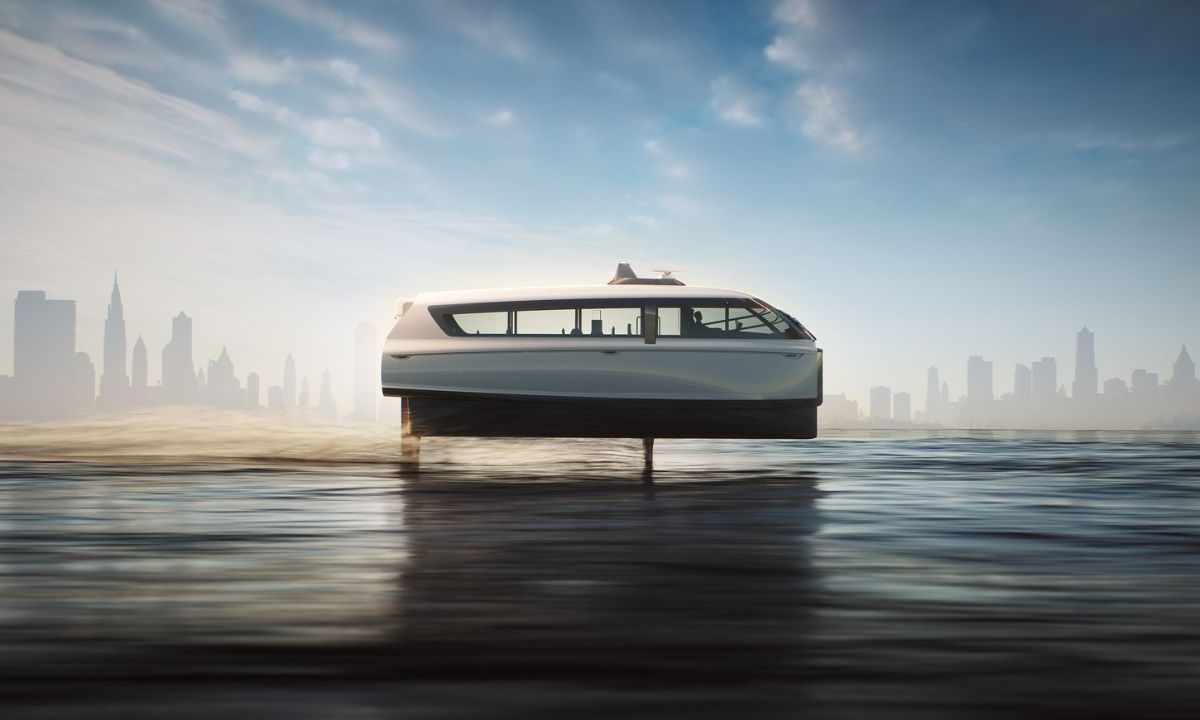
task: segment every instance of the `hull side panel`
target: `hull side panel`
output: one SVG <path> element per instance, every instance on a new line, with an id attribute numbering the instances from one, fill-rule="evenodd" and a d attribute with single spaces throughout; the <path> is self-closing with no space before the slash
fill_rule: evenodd
<path id="1" fill-rule="evenodd" d="M 450 394 L 427 394 L 409 395 L 401 391 L 387 391 L 389 395 L 403 395 L 408 407 L 413 435 L 421 436 L 526 437 L 719 438 L 756 438 L 811 439 L 817 436 L 817 405 L 815 400 L 705 401 L 609 400 L 588 398 L 538 399 L 526 397 L 478 396 L 461 396 Z"/>
<path id="2" fill-rule="evenodd" d="M 636 347 L 622 350 L 471 352 L 384 356 L 382 378 L 384 388 L 511 395 L 676 400 L 786 400 L 819 398 L 820 351 L 774 352 L 682 351 L 644 350 Z"/>

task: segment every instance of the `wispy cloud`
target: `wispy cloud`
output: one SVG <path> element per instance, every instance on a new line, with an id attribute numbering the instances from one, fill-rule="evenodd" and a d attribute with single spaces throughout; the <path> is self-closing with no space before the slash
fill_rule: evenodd
<path id="1" fill-rule="evenodd" d="M 761 113 L 762 97 L 742 87 L 731 76 L 723 76 L 712 82 L 710 94 L 710 104 L 720 120 L 728 124 L 746 127 L 758 127 L 764 124 Z"/>
<path id="2" fill-rule="evenodd" d="M 803 47 L 801 39 L 793 35 L 781 34 L 776 36 L 764 50 L 764 56 L 771 62 L 793 71 L 803 71 L 811 68 L 811 62 Z"/>
<path id="3" fill-rule="evenodd" d="M 233 91 L 230 97 L 238 107 L 248 111 L 269 116 L 277 122 L 302 133 L 314 144 L 322 147 L 355 150 L 372 150 L 382 146 L 382 135 L 373 126 L 353 118 L 343 118 L 305 117 L 284 106 L 243 91 Z"/>
<path id="4" fill-rule="evenodd" d="M 357 91 L 353 101 L 405 129 L 431 137 L 446 137 L 453 134 L 453 129 L 445 123 L 438 122 L 431 118 L 409 92 L 395 84 L 364 73 L 356 63 L 343 58 L 334 58 L 311 66 Z"/>
<path id="5" fill-rule="evenodd" d="M 335 37 L 345 42 L 353 44 L 376 53 L 389 54 L 398 50 L 401 46 L 400 37 L 377 26 L 351 17 L 343 12 L 344 5 L 337 9 L 319 0 L 258 0 L 260 2 L 292 20 L 306 24 L 330 33 Z"/>
<path id="6" fill-rule="evenodd" d="M 856 152 L 861 148 L 862 142 L 858 133 L 849 122 L 844 98 L 838 90 L 830 85 L 815 81 L 809 81 L 799 85 L 795 92 L 796 110 L 798 114 L 798 126 L 803 135 L 819 143 L 847 152 Z"/>
<path id="7" fill-rule="evenodd" d="M 774 9 L 773 16 L 778 26 L 778 32 L 764 50 L 764 56 L 771 62 L 793 71 L 802 71 L 811 69 L 811 60 L 805 48 L 809 33 L 817 28 L 819 24 L 818 12 L 812 0 L 781 0 Z"/>
<path id="8" fill-rule="evenodd" d="M 1126 153 L 1156 153 L 1175 149 L 1187 143 L 1190 139 L 1188 135 L 1180 133 L 1141 133 L 1104 131 L 1093 129 L 1085 129 L 1060 136 L 1060 143 L 1076 150 L 1085 151 L 1110 151 Z"/>
<path id="9" fill-rule="evenodd" d="M 773 14 L 780 24 L 805 27 L 817 27 L 819 19 L 816 7 L 812 0 L 782 0 L 775 7 Z"/>
<path id="10" fill-rule="evenodd" d="M 846 95 L 837 78 L 847 65 L 847 61 L 818 57 L 810 49 L 823 29 L 816 3 L 812 0 L 781 0 L 775 7 L 773 15 L 777 25 L 777 33 L 762 52 L 771 65 L 796 77 L 791 98 L 784 104 L 792 116 L 791 126 L 810 140 L 837 150 L 850 153 L 860 151 L 863 145 L 862 137 L 850 117 Z"/>
<path id="11" fill-rule="evenodd" d="M 505 126 L 513 124 L 516 120 L 516 115 L 511 111 L 506 109 L 502 109 L 488 115 L 484 119 L 484 123 L 494 126 Z"/>
<path id="12" fill-rule="evenodd" d="M 657 139 L 649 139 L 642 144 L 643 151 L 651 157 L 659 170 L 669 177 L 680 180 L 689 178 L 691 174 L 691 169 L 687 163 L 676 158 L 666 150 L 661 140 Z"/>
<path id="13" fill-rule="evenodd" d="M 522 61 L 530 60 L 533 55 L 533 49 L 529 40 L 527 29 L 499 3 L 470 0 L 434 0 L 425 4 L 431 15 L 447 28 L 452 30 L 471 40 L 478 47 L 491 53 Z"/>
<path id="14" fill-rule="evenodd" d="M 347 170 L 350 166 L 350 161 L 346 154 L 342 152 L 333 152 L 318 148 L 314 148 L 309 154 L 307 158 L 309 163 L 317 167 L 325 170 L 336 171 Z"/>
<path id="15" fill-rule="evenodd" d="M 224 5 L 220 0 L 151 0 L 151 5 L 160 15 L 182 28 L 206 39 L 224 44 L 229 39 L 228 21 Z"/>
<path id="16" fill-rule="evenodd" d="M 248 51 L 236 51 L 231 54 L 228 61 L 230 74 L 237 80 L 263 85 L 271 85 L 280 83 L 292 77 L 297 68 L 294 60 L 286 55 L 271 57 Z"/>

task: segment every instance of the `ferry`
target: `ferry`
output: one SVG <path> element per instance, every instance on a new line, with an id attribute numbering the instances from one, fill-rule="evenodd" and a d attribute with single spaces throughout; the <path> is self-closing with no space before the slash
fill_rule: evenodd
<path id="1" fill-rule="evenodd" d="M 398 301 L 396 320 L 383 349 L 381 372 L 383 395 L 401 398 L 407 436 L 558 437 L 693 438 L 814 438 L 817 433 L 817 410 L 822 401 L 822 353 L 813 334 L 792 316 L 747 293 L 731 290 L 687 286 L 667 271 L 657 278 L 638 277 L 628 263 L 622 263 L 607 285 L 431 292 Z"/>

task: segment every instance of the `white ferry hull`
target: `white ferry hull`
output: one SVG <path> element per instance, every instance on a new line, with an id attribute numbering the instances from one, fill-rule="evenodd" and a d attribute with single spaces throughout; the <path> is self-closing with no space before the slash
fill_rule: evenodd
<path id="1" fill-rule="evenodd" d="M 459 393 L 468 395 L 519 396 L 534 398 L 585 398 L 695 401 L 815 400 L 820 397 L 821 353 L 810 349 L 732 350 L 673 349 L 639 344 L 635 347 L 598 349 L 510 350 L 405 354 L 402 347 L 383 356 L 382 381 L 385 393 L 396 395 Z"/>

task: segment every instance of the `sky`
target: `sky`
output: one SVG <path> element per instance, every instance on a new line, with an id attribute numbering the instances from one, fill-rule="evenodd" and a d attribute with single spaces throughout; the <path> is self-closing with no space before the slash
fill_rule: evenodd
<path id="1" fill-rule="evenodd" d="M 922 407 L 926 367 L 938 365 L 955 398 L 964 392 L 967 356 L 978 353 L 995 363 L 997 395 L 1011 389 L 1013 364 L 1056 355 L 1060 382 L 1070 388 L 1076 330 L 1093 329 L 1101 381 L 1142 367 L 1167 375 L 1182 343 L 1200 351 L 1200 4 L 1180 2 L 648 2 L 323 2 L 319 0 L 126 0 L 108 3 L 0 1 L 0 299 L 30 288 L 78 301 L 78 345 L 99 367 L 104 317 L 114 271 L 119 272 L 129 339 L 145 338 L 154 383 L 174 313 L 192 315 L 198 367 L 227 347 L 239 377 L 258 371 L 265 386 L 280 383 L 287 352 L 314 386 L 328 367 L 343 410 L 349 406 L 354 326 L 368 320 L 387 333 L 396 298 L 427 290 L 607 282 L 619 260 L 643 273 L 669 266 L 688 284 L 746 290 L 794 314 L 816 334 L 826 354 L 825 390 L 865 402 L 873 384 L 911 392 Z M 12 302 L 0 302 L 0 373 L 12 372 Z"/>

